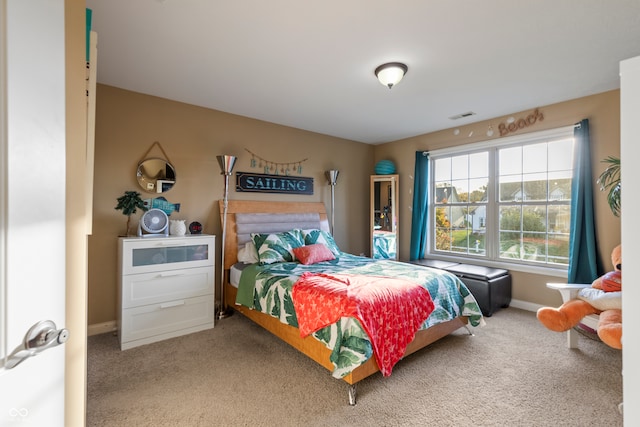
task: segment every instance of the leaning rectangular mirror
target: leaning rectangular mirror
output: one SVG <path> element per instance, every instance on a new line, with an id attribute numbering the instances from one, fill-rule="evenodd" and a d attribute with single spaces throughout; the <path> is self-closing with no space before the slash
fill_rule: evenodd
<path id="1" fill-rule="evenodd" d="M 399 175 L 371 175 L 371 257 L 381 259 L 398 259 L 398 195 Z"/>

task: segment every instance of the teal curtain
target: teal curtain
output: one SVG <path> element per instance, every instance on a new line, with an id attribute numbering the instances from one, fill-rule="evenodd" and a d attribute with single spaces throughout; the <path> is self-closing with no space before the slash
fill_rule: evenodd
<path id="1" fill-rule="evenodd" d="M 427 228 L 429 189 L 429 156 L 427 152 L 418 151 L 415 156 L 414 189 L 411 231 L 410 254 L 410 260 L 415 260 L 424 258 L 426 247 Z"/>
<path id="2" fill-rule="evenodd" d="M 601 275 L 601 265 L 598 261 L 593 202 L 593 182 L 591 164 L 589 129 L 589 119 L 585 119 L 575 126 L 574 135 L 575 144 L 574 151 L 574 167 L 572 183 L 571 206 L 571 222 L 569 256 L 568 283 L 582 283 L 589 284 Z"/>

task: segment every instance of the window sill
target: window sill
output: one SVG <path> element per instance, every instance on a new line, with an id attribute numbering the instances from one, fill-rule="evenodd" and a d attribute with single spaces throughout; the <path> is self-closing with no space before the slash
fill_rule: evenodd
<path id="1" fill-rule="evenodd" d="M 425 258 L 430 259 L 476 265 L 487 267 L 505 269 L 511 271 L 516 271 L 531 274 L 559 277 L 566 279 L 568 274 L 567 269 L 533 265 L 519 264 L 506 262 L 492 261 L 480 259 L 442 255 L 427 254 Z"/>

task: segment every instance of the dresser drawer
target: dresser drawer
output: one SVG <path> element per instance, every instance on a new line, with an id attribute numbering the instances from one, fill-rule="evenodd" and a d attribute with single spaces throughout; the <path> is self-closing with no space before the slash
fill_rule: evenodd
<path id="1" fill-rule="evenodd" d="M 213 293 L 214 285 L 214 267 L 198 267 L 200 268 L 183 269 L 122 276 L 122 308 L 128 308 L 174 300 L 194 297 Z"/>
<path id="2" fill-rule="evenodd" d="M 206 235 L 191 235 L 193 236 L 158 238 L 121 238 L 120 243 L 121 263 L 120 268 L 123 275 L 189 268 L 201 267 L 214 265 L 215 243 L 215 237 Z"/>
<path id="3" fill-rule="evenodd" d="M 212 328 L 214 324 L 214 299 L 212 295 L 183 299 L 158 304 L 154 304 L 138 307 L 123 310 L 120 331 L 121 349 L 123 350 L 137 346 L 201 330 Z"/>

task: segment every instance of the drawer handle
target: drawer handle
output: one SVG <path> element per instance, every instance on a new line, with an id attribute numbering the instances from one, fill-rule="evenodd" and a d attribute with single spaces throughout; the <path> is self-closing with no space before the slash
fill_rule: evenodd
<path id="1" fill-rule="evenodd" d="M 158 277 L 172 277 L 183 276 L 186 274 L 182 272 L 169 272 L 167 273 L 162 273 L 158 274 Z"/>
<path id="2" fill-rule="evenodd" d="M 162 304 L 160 306 L 161 309 L 174 307 L 184 305 L 186 301 L 182 300 L 180 301 L 175 301 Z"/>
<path id="3" fill-rule="evenodd" d="M 176 243 L 166 243 L 160 242 L 154 246 L 159 247 L 182 247 L 186 246 L 184 244 Z"/>

